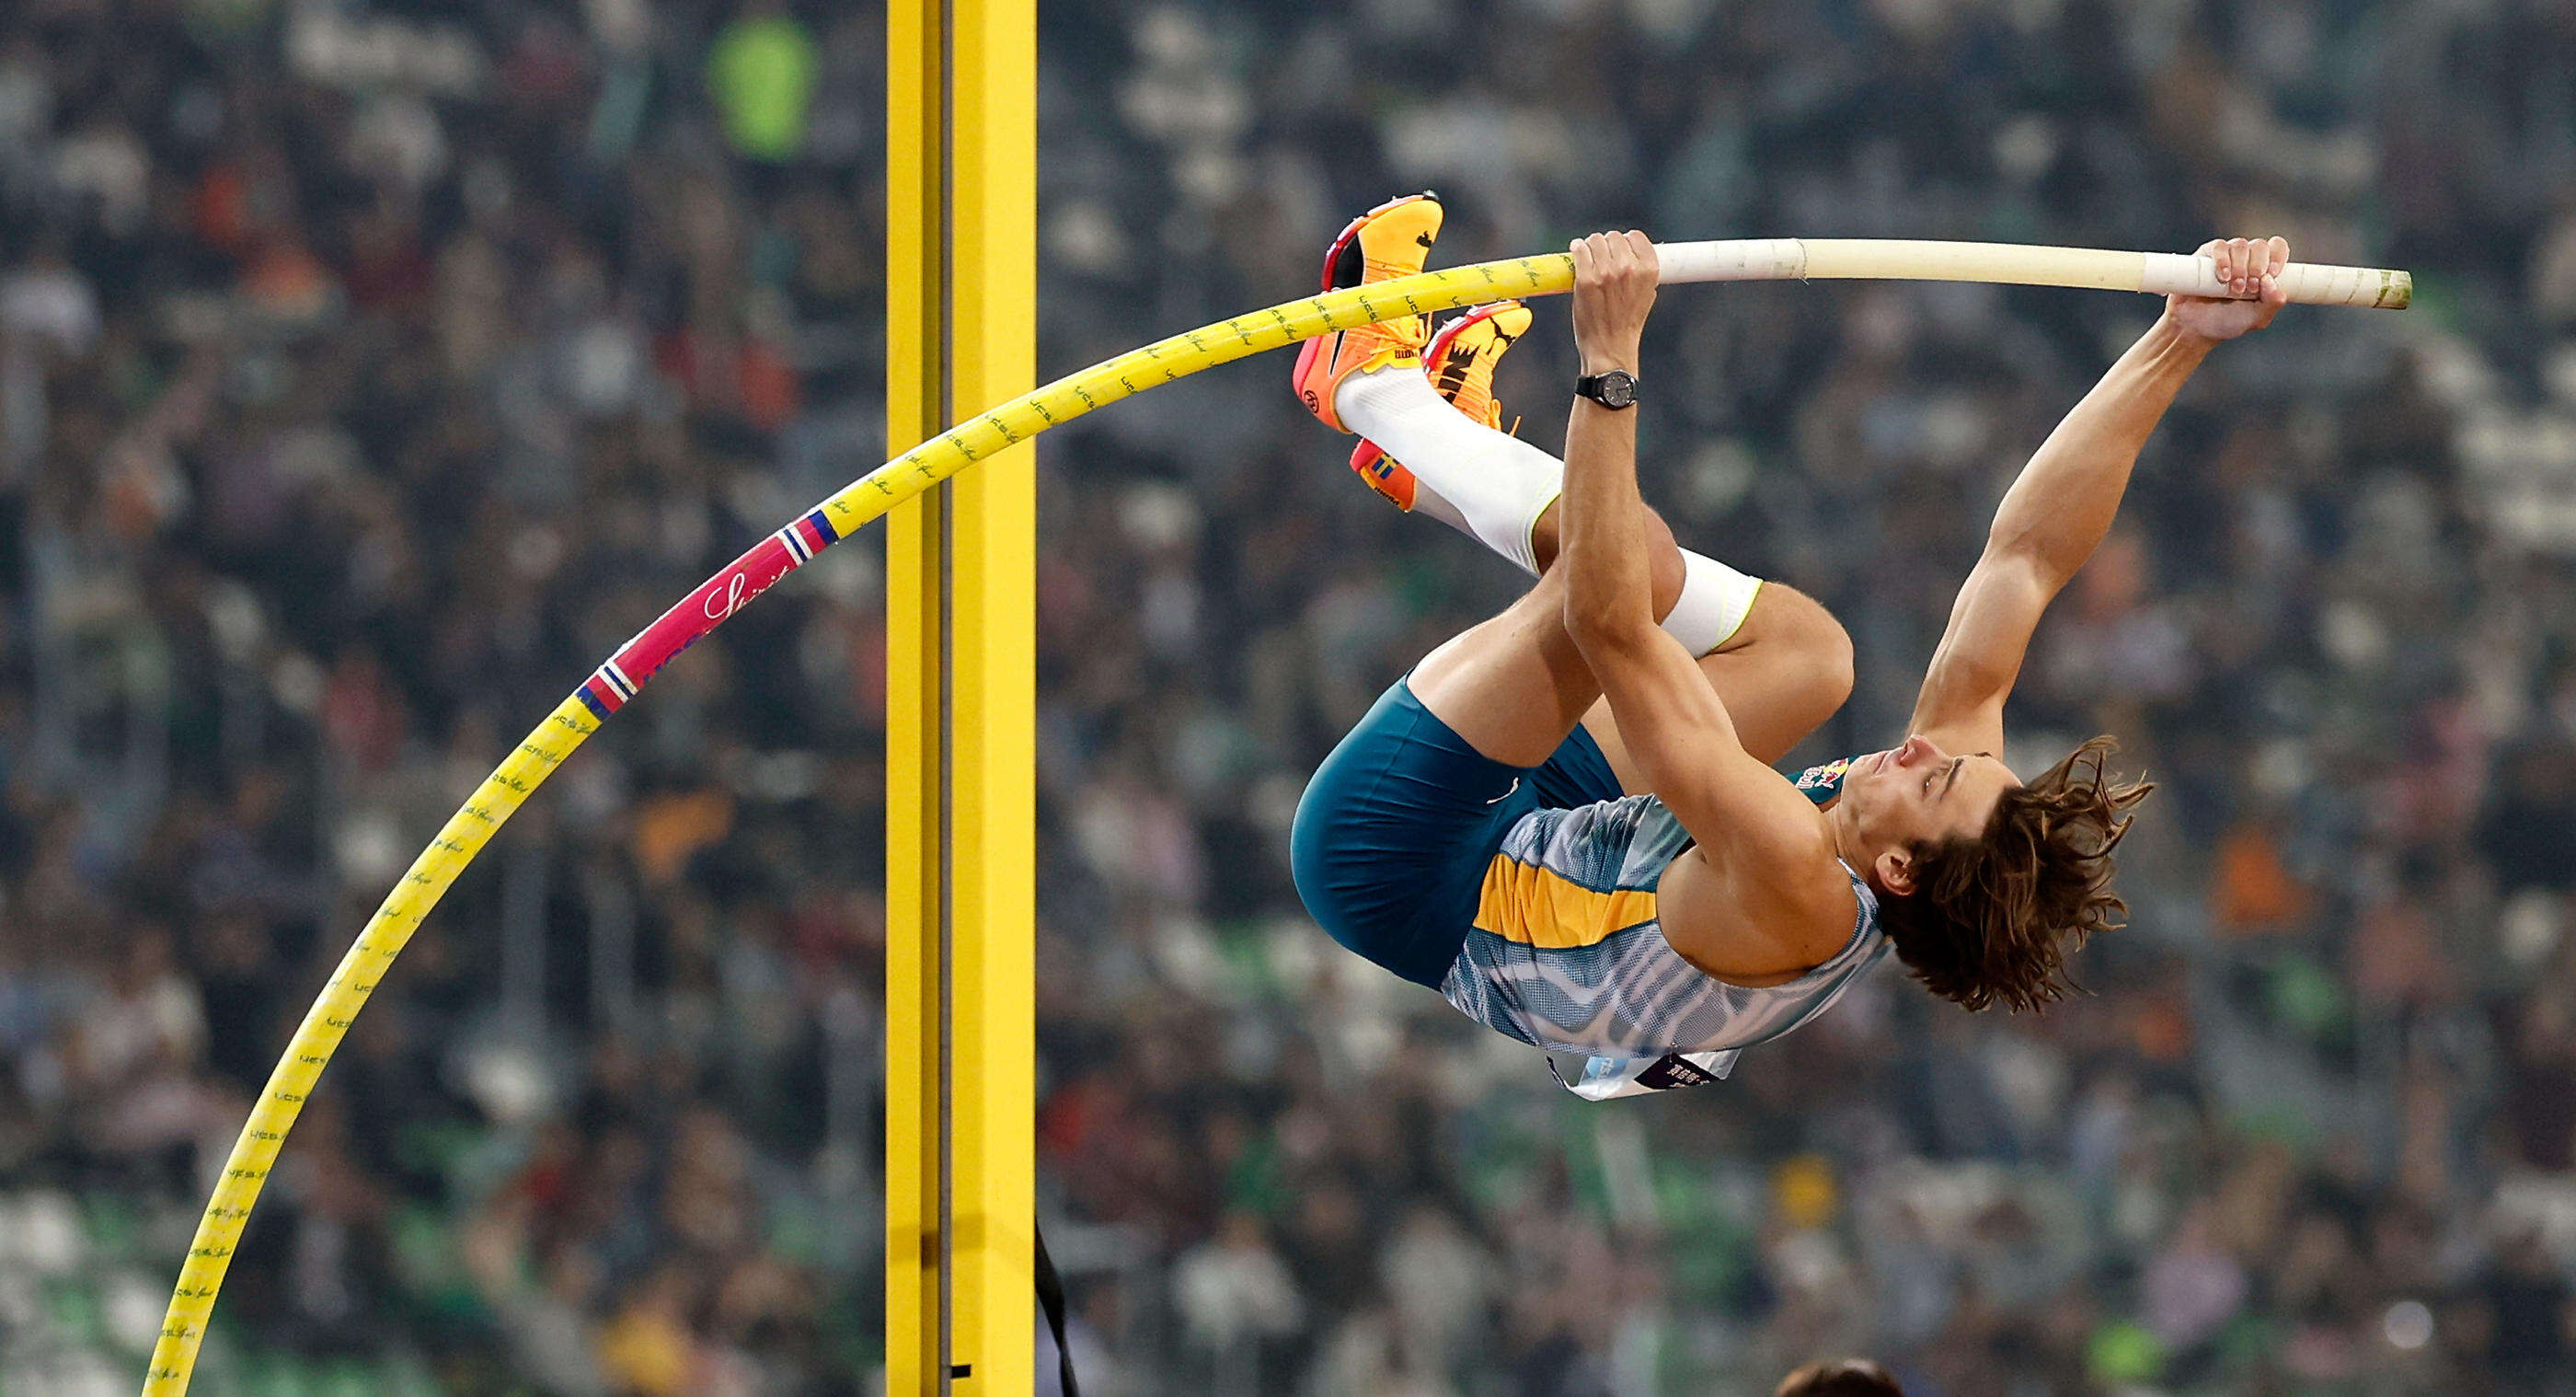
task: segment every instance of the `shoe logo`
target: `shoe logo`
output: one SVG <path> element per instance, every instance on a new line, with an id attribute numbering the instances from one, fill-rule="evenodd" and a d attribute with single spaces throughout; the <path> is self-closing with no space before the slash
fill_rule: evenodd
<path id="1" fill-rule="evenodd" d="M 1444 396 L 1454 399 L 1461 390 L 1480 353 L 1479 347 L 1452 345 L 1434 386 Z"/>
<path id="2" fill-rule="evenodd" d="M 1417 234 L 1416 240 L 1419 246 L 1427 250 L 1433 248 L 1434 242 L 1432 235 L 1426 231 Z"/>
<path id="3" fill-rule="evenodd" d="M 1499 803 L 1507 799 L 1516 792 L 1521 782 L 1521 778 L 1515 776 L 1511 784 L 1504 793 L 1484 803 L 1489 805 Z"/>
<path id="4" fill-rule="evenodd" d="M 1302 390 L 1301 396 L 1308 411 L 1312 413 L 1319 411 L 1319 397 L 1313 390 Z"/>

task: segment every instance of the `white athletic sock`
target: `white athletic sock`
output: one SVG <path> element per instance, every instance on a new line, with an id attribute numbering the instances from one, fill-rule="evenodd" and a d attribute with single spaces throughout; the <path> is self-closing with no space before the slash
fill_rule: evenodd
<path id="1" fill-rule="evenodd" d="M 1468 417 L 1439 395 L 1420 370 L 1394 367 L 1346 377 L 1335 393 L 1335 408 L 1342 422 L 1413 472 L 1417 483 L 1415 508 L 1459 529 L 1529 574 L 1538 573 L 1530 533 L 1562 492 L 1563 462 L 1538 448 Z M 1685 578 L 1681 594 L 1660 625 L 1695 655 L 1705 655 L 1733 636 L 1751 608 L 1761 580 L 1684 548 Z"/>
<path id="2" fill-rule="evenodd" d="M 1335 407 L 1343 423 L 1405 466 L 1464 522 L 1464 531 L 1529 574 L 1538 572 L 1529 533 L 1562 489 L 1562 463 L 1536 447 L 1470 419 L 1438 394 L 1418 368 L 1393 367 L 1347 376 L 1335 393 Z"/>

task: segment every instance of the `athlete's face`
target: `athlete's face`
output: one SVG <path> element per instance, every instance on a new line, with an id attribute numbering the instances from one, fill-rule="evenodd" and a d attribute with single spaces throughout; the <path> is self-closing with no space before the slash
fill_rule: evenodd
<path id="1" fill-rule="evenodd" d="M 1916 734 L 1899 747 L 1860 758 L 1847 771 L 1840 799 L 1850 804 L 1853 828 L 1867 848 L 1874 849 L 1873 870 L 1881 887 L 1901 895 L 1912 891 L 1910 850 L 1919 845 L 1935 845 L 1954 837 L 1976 837 L 1985 827 L 2003 791 L 2020 783 L 1999 759 L 1988 753 L 1950 754 L 1928 738 Z"/>

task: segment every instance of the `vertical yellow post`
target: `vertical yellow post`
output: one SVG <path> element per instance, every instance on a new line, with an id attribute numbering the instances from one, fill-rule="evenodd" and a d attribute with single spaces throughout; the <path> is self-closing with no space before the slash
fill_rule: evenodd
<path id="1" fill-rule="evenodd" d="M 940 1390 L 944 1264 L 941 1217 L 944 1162 L 941 939 L 945 701 L 941 583 L 947 490 L 935 489 L 890 511 L 887 520 L 888 629 L 887 769 L 887 897 L 885 1347 L 888 1397 L 911 1397 Z M 887 12 L 887 451 L 890 456 L 947 425 L 943 346 L 946 270 L 941 0 L 889 0 Z"/>
<path id="2" fill-rule="evenodd" d="M 887 1350 L 888 1393 L 1018 1397 L 1033 1390 L 1034 460 L 1026 445 L 987 460 L 889 515 Z M 888 7 L 888 454 L 1033 387 L 1035 291 L 1035 0 L 890 0 Z"/>

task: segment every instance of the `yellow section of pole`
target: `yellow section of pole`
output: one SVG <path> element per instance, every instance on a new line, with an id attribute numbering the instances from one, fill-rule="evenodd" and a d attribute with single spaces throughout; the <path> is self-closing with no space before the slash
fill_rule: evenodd
<path id="1" fill-rule="evenodd" d="M 889 1393 L 1028 1393 L 1033 1380 L 1034 1006 L 1034 462 L 1022 447 L 891 512 L 889 533 L 887 1347 Z M 1034 383 L 1035 237 L 1035 20 L 1033 0 L 896 0 L 889 8 L 889 444 L 897 450 L 920 443 L 950 420 L 952 404 L 1007 402 Z"/>
<path id="2" fill-rule="evenodd" d="M 293 1124 L 343 1037 L 391 964 L 449 886 L 533 791 L 598 728 L 598 718 L 576 698 L 568 698 L 492 771 L 411 865 L 352 944 L 301 1022 L 250 1111 L 199 1223 L 152 1353 L 143 1388 L 146 1397 L 177 1397 L 187 1391 L 215 1299 L 249 1216 Z"/>
<path id="3" fill-rule="evenodd" d="M 885 1358 L 889 1397 L 938 1393 L 943 1343 L 944 1276 L 942 1075 L 943 967 L 941 948 L 945 699 L 942 633 L 947 491 L 933 488 L 887 511 L 888 628 L 886 872 L 888 926 L 886 1011 Z M 947 308 L 946 0 L 887 0 L 887 437 L 889 454 L 910 448 L 940 430 L 950 415 L 945 349 Z"/>

